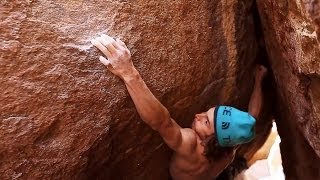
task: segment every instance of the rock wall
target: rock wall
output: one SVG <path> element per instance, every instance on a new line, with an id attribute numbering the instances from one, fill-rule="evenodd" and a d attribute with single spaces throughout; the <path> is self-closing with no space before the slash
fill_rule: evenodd
<path id="1" fill-rule="evenodd" d="M 262 21 L 266 46 L 275 78 L 277 89 L 276 118 L 279 133 L 282 141 L 280 145 L 285 173 L 287 179 L 320 179 L 320 173 L 320 105 L 320 54 L 319 33 L 315 33 L 319 25 L 319 1 L 295 1 L 291 0 L 287 1 L 280 1 L 266 0 L 264 1 L 257 1 L 258 7 Z"/>
<path id="2" fill-rule="evenodd" d="M 304 5 L 308 13 L 309 17 L 313 20 L 317 34 L 318 38 L 320 35 L 320 1 L 318 0 L 316 0 L 308 1 L 305 0 L 301 2 L 304 4 Z"/>
<path id="3" fill-rule="evenodd" d="M 27 1 L 6 1 L 0 1 L 0 93 L 0 179 L 87 179 L 91 178 L 114 179 L 167 179 L 170 152 L 159 136 L 141 121 L 123 83 L 104 68 L 97 59 L 100 52 L 89 43 L 90 39 L 102 33 L 107 33 L 113 36 L 121 37 L 128 45 L 133 55 L 134 63 L 151 90 L 169 110 L 172 117 L 185 127 L 191 123 L 194 113 L 202 111 L 215 104 L 226 104 L 239 106 L 245 110 L 249 99 L 253 84 L 253 70 L 258 51 L 251 11 L 252 1 L 195 1 L 189 2 L 181 0 L 175 1 L 142 0 L 132 1 L 55 1 L 51 0 Z M 263 137 L 247 148 L 255 149 L 264 142 Z"/>

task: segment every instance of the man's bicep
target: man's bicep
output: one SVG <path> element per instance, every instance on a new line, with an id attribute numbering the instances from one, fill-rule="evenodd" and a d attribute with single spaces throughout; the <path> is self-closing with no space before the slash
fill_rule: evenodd
<path id="1" fill-rule="evenodd" d="M 182 128 L 172 119 L 169 120 L 171 121 L 167 124 L 166 124 L 159 129 L 159 132 L 162 137 L 168 146 L 173 150 L 182 154 L 185 154 L 188 150 L 188 152 L 192 149 L 192 145 L 194 145 L 195 136 L 194 138 L 187 130 Z"/>
<path id="2" fill-rule="evenodd" d="M 167 123 L 163 123 L 161 127 L 160 127 L 158 131 L 163 139 L 164 139 L 165 143 L 172 149 L 176 151 L 182 143 L 182 137 L 181 130 L 182 128 L 172 119 L 170 119 Z"/>

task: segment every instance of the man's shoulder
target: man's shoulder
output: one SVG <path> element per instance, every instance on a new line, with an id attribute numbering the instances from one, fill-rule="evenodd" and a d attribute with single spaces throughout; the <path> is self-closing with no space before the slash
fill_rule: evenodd
<path id="1" fill-rule="evenodd" d="M 195 131 L 193 129 L 189 128 L 182 128 L 181 131 L 183 134 L 184 135 L 188 137 L 189 138 L 191 138 L 195 140 L 197 139 L 197 135 Z"/>
<path id="2" fill-rule="evenodd" d="M 180 147 L 181 152 L 186 153 L 190 153 L 196 150 L 197 144 L 197 135 L 194 130 L 193 130 L 189 128 L 182 128 L 181 130 L 182 140 L 182 144 L 181 149 Z"/>

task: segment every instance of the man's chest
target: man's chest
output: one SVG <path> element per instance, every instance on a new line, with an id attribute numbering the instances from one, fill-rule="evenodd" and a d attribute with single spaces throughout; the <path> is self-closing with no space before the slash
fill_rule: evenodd
<path id="1" fill-rule="evenodd" d="M 173 154 L 170 164 L 170 169 L 171 169 L 175 172 L 185 173 L 191 175 L 197 175 L 202 174 L 207 171 L 210 167 L 209 161 L 204 157 L 199 157 L 194 154 L 195 155 L 191 155 L 188 157 L 184 157 L 177 154 Z"/>

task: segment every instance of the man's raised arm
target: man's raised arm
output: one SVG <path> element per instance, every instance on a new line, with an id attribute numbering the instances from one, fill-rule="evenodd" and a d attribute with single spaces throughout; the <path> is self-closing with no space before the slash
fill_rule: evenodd
<path id="1" fill-rule="evenodd" d="M 124 82 L 131 97 L 142 120 L 148 124 L 154 130 L 158 131 L 170 148 L 177 150 L 180 146 L 182 142 L 181 127 L 173 120 L 172 120 L 168 111 L 155 97 L 148 88 L 138 72 L 135 68 L 131 60 L 131 56 L 130 52 L 124 43 L 119 39 L 115 40 L 109 36 L 105 35 L 101 35 L 103 36 L 93 39 L 91 42 L 105 54 L 107 58 L 100 56 L 99 60 L 114 74 L 121 78 Z"/>

